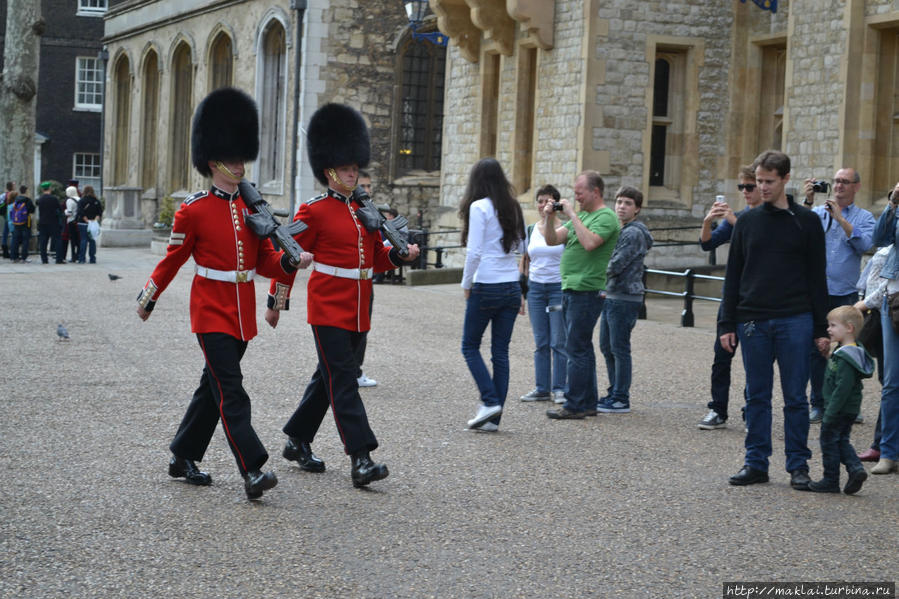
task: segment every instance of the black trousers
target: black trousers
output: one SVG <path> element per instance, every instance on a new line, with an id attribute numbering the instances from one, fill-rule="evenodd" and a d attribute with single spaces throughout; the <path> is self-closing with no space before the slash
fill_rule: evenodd
<path id="1" fill-rule="evenodd" d="M 358 367 L 357 350 L 366 337 L 368 332 L 360 333 L 334 327 L 311 325 L 320 362 L 309 383 L 298 407 L 283 429 L 284 433 L 305 442 L 312 442 L 330 405 L 341 440 L 348 455 L 361 451 L 370 451 L 378 448 L 378 442 L 368 423 L 366 412 L 358 391 L 357 373 Z"/>
<path id="2" fill-rule="evenodd" d="M 65 256 L 65 248 L 61 243 L 59 227 L 50 225 L 38 225 L 38 247 L 42 263 L 48 263 L 48 252 L 47 247 L 49 242 L 51 250 L 55 250 L 55 261 L 58 263 L 63 261 Z"/>
<path id="3" fill-rule="evenodd" d="M 250 399 L 243 387 L 240 363 L 248 343 L 223 333 L 196 334 L 206 362 L 200 383 L 194 394 L 170 447 L 173 454 L 184 459 L 201 461 L 220 419 L 227 440 L 242 476 L 248 471 L 259 470 L 269 457 L 251 424 L 251 410 Z"/>

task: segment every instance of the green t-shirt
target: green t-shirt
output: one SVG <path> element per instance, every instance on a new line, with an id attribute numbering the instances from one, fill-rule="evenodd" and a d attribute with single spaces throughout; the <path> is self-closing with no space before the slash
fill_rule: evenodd
<path id="1" fill-rule="evenodd" d="M 562 288 L 566 290 L 585 291 L 604 290 L 606 285 L 606 270 L 617 241 L 620 229 L 617 217 L 612 209 L 605 207 L 593 212 L 580 211 L 578 217 L 587 229 L 601 237 L 604 242 L 597 248 L 589 252 L 585 250 L 578 240 L 571 221 L 564 224 L 568 231 L 568 237 L 561 261 Z"/>

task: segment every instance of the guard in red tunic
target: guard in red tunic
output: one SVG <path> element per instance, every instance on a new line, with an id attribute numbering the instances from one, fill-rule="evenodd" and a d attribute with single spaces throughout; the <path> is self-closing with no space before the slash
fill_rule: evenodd
<path id="1" fill-rule="evenodd" d="M 244 172 L 244 162 L 255 160 L 258 153 L 258 118 L 255 102 L 244 93 L 232 87 L 213 91 L 198 106 L 192 125 L 192 163 L 201 174 L 212 178 L 212 189 L 193 194 L 185 200 L 176 213 L 166 256 L 159 262 L 138 298 L 138 314 L 144 321 L 148 318 L 156 302 L 188 258 L 194 258 L 195 270 L 190 299 L 191 329 L 196 334 L 205 359 L 203 374 L 170 448 L 173 454 L 169 467 L 169 475 L 196 485 L 210 485 L 211 477 L 197 468 L 195 462 L 202 460 L 219 420 L 245 483 L 248 499 L 257 499 L 278 483 L 275 473 L 260 471 L 269 456 L 252 427 L 250 399 L 243 387 L 240 362 L 250 340 L 257 334 L 254 282 L 256 274 L 271 278 L 283 277 L 296 271 L 294 265 L 266 239 L 259 238 L 244 224 L 248 209 L 237 189 Z M 307 266 L 312 256 L 305 254 L 301 266 Z"/>
<path id="2" fill-rule="evenodd" d="M 397 250 L 384 247 L 377 229 L 368 230 L 358 212 L 361 207 L 354 194 L 359 168 L 367 165 L 371 156 L 368 129 L 361 115 L 349 106 L 328 103 L 313 114 L 307 129 L 307 149 L 312 170 L 318 180 L 328 188 L 328 192 L 301 204 L 295 217 L 308 225 L 308 229 L 295 237 L 301 246 L 314 255 L 313 270 L 307 282 L 307 319 L 312 328 L 319 362 L 297 409 L 283 429 L 289 438 L 283 453 L 285 458 L 297 461 L 305 471 L 324 472 L 325 464 L 312 453 L 310 445 L 330 405 L 346 453 L 351 456 L 353 485 L 359 487 L 388 476 L 387 466 L 372 462 L 369 452 L 378 447 L 378 442 L 370 427 L 358 388 L 357 374 L 358 368 L 357 349 L 369 330 L 373 273 L 395 269 L 403 260 L 412 261 L 418 256 L 419 248 L 410 244 L 408 256 L 401 258 Z M 281 310 L 288 309 L 293 275 L 272 279 L 266 320 L 275 327 Z"/>

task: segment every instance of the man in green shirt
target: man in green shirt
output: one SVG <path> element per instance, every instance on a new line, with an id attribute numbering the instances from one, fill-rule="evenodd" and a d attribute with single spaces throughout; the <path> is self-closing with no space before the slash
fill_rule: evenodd
<path id="1" fill-rule="evenodd" d="M 576 178 L 574 186 L 575 199 L 581 210 L 576 213 L 573 204 L 567 199 L 560 200 L 557 205 L 569 220 L 563 226 L 558 223 L 556 215 L 557 210 L 552 203 L 547 203 L 543 209 L 545 237 L 548 245 L 566 244 L 561 261 L 562 291 L 562 304 L 568 336 L 566 346 L 568 357 L 567 367 L 568 389 L 565 403 L 561 408 L 547 411 L 547 416 L 552 419 L 581 419 L 588 415 L 595 416 L 598 400 L 595 353 L 592 336 L 603 306 L 607 265 L 616 244 L 620 228 L 615 212 L 606 206 L 603 199 L 604 181 L 597 171 L 585 171 Z"/>

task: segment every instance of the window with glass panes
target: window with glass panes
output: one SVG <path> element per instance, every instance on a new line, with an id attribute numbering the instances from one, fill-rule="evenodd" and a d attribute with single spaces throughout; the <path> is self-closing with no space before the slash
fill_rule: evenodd
<path id="1" fill-rule="evenodd" d="M 86 185 L 93 186 L 97 193 L 100 193 L 100 188 L 102 173 L 101 155 L 97 153 L 75 153 L 73 157 L 73 178 L 78 180 L 82 190 Z"/>
<path id="2" fill-rule="evenodd" d="M 108 3 L 107 0 L 79 0 L 78 5 L 78 10 L 77 14 L 80 16 L 90 16 L 95 15 L 99 16 L 106 12 L 108 7 Z"/>
<path id="3" fill-rule="evenodd" d="M 76 64 L 76 88 L 75 107 L 81 109 L 98 110 L 102 109 L 103 93 L 103 70 L 101 61 L 94 57 L 78 57 Z"/>
<path id="4" fill-rule="evenodd" d="M 401 53 L 402 64 L 397 134 L 395 155 L 397 161 L 396 176 L 400 177 L 413 170 L 435 171 L 440 169 L 441 158 L 445 48 L 421 41 L 416 41 L 409 39 Z"/>

